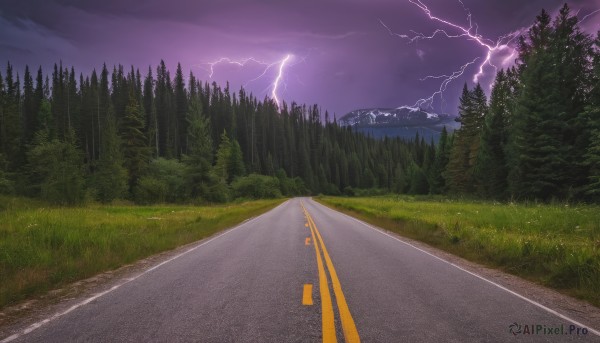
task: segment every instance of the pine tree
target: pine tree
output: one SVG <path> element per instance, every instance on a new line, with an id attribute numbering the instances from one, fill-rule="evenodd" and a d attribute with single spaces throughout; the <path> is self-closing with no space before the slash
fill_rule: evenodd
<path id="1" fill-rule="evenodd" d="M 595 129 L 592 133 L 589 146 L 585 155 L 585 164 L 589 167 L 590 173 L 589 171 L 588 183 L 586 189 L 586 194 L 591 196 L 596 199 L 600 198 L 600 129 Z"/>
<path id="2" fill-rule="evenodd" d="M 16 83 L 13 77 L 13 70 L 12 66 L 9 62 L 7 66 L 3 93 L 0 114 L 0 153 L 4 154 L 9 162 L 9 170 L 16 170 L 22 165 L 22 149 L 21 151 L 22 136 L 21 117 L 19 109 L 21 97 L 20 92 L 20 87 L 18 77 Z M 2 88 L 0 84 L 0 93 Z"/>
<path id="3" fill-rule="evenodd" d="M 156 114 L 156 109 L 154 97 L 154 81 L 151 67 L 149 67 L 147 76 L 144 81 L 143 92 L 143 105 L 145 116 L 145 131 L 149 140 L 149 146 L 152 149 L 154 158 L 160 155 L 158 136 L 158 122 Z"/>
<path id="4" fill-rule="evenodd" d="M 215 174 L 220 180 L 227 181 L 229 178 L 228 170 L 229 172 L 229 163 L 231 159 L 231 142 L 228 136 L 226 131 L 222 131 L 220 143 L 217 151 L 216 158 L 216 164 L 214 168 Z"/>
<path id="5" fill-rule="evenodd" d="M 426 175 L 421 168 L 414 161 L 409 165 L 407 173 L 410 185 L 408 191 L 409 194 L 427 194 L 429 190 L 429 186 Z"/>
<path id="6" fill-rule="evenodd" d="M 52 137 L 56 135 L 55 129 L 53 124 L 54 124 L 52 116 L 51 104 L 49 100 L 44 99 L 40 104 L 40 108 L 38 114 L 38 121 L 40 130 L 46 130 L 49 134 Z"/>
<path id="7" fill-rule="evenodd" d="M 583 162 L 586 149 L 589 145 L 591 133 L 585 113 L 585 108 L 589 91 L 589 82 L 592 70 L 592 38 L 578 27 L 578 19 L 576 15 L 572 15 L 568 5 L 564 4 L 553 23 L 553 33 L 550 48 L 554 68 L 552 102 L 554 106 L 554 113 L 558 114 L 559 120 L 563 123 L 562 129 L 559 133 L 562 144 L 566 147 L 564 155 L 560 156 L 565 162 L 563 167 L 566 168 L 566 195 L 570 197 L 583 191 L 587 182 L 588 170 Z"/>
<path id="8" fill-rule="evenodd" d="M 471 141 L 469 155 L 469 165 L 473 174 L 477 157 L 479 152 L 481 140 L 481 134 L 485 120 L 485 116 L 488 111 L 487 98 L 480 84 L 478 83 L 472 92 L 473 116 L 465 129 L 468 129 Z"/>
<path id="9" fill-rule="evenodd" d="M 367 189 L 375 187 L 376 182 L 375 177 L 373 173 L 370 168 L 365 167 L 363 170 L 361 177 L 360 187 L 363 188 Z"/>
<path id="10" fill-rule="evenodd" d="M 182 153 L 187 151 L 185 136 L 187 129 L 187 123 L 186 118 L 188 109 L 187 94 L 185 87 L 181 66 L 178 62 L 174 84 L 175 112 L 175 138 L 177 157 Z"/>
<path id="11" fill-rule="evenodd" d="M 408 183 L 408 182 L 405 171 L 400 163 L 397 163 L 394 169 L 394 171 L 392 189 L 395 193 L 405 193 L 407 189 Z"/>
<path id="12" fill-rule="evenodd" d="M 556 158 L 562 154 L 560 151 L 563 147 L 557 134 L 561 124 L 554 114 L 553 104 L 549 101 L 551 97 L 549 86 L 552 78 L 551 71 L 547 69 L 551 62 L 551 57 L 547 51 L 551 35 L 550 18 L 545 11 L 538 18 L 538 22 L 531 28 L 529 33 L 532 46 L 520 47 L 521 51 L 528 51 L 525 62 L 521 67 L 522 91 L 517 101 L 514 127 L 511 138 L 512 152 L 516 157 L 510 171 L 509 182 L 512 196 L 521 197 L 533 197 L 547 199 L 553 195 L 559 193 L 559 182 L 564 179 L 564 170 L 559 169 L 562 162 Z"/>
<path id="13" fill-rule="evenodd" d="M 75 128 L 79 126 L 76 122 L 80 119 L 79 112 L 79 107 L 80 103 L 79 95 L 77 91 L 77 86 L 75 78 L 75 72 L 72 66 L 70 74 L 67 70 L 66 72 L 68 76 L 66 83 L 66 123 L 68 131 L 75 130 Z"/>
<path id="14" fill-rule="evenodd" d="M 32 138 L 34 134 L 37 130 L 37 113 L 38 111 L 37 106 L 38 102 L 35 98 L 33 80 L 28 65 L 25 68 L 24 80 L 23 95 L 23 107 L 24 131 L 23 135 L 25 142 L 29 142 Z"/>
<path id="15" fill-rule="evenodd" d="M 593 71 L 591 79 L 591 90 L 589 96 L 589 100 L 584 113 L 586 117 L 587 126 L 591 132 L 588 146 L 585 150 L 584 161 L 583 165 L 588 168 L 588 178 L 585 190 L 586 194 L 596 200 L 600 200 L 600 31 L 595 39 L 595 51 L 593 61 Z"/>
<path id="16" fill-rule="evenodd" d="M 168 148 L 170 137 L 170 101 L 171 101 L 169 92 L 170 82 L 164 61 L 161 60 L 160 64 L 157 68 L 157 75 L 154 100 L 156 113 L 158 145 L 159 149 L 159 156 L 164 156 L 168 157 L 172 156 L 172 152 Z"/>
<path id="17" fill-rule="evenodd" d="M 444 126 L 441 133 L 436 149 L 434 161 L 430 171 L 430 187 L 429 192 L 432 194 L 440 194 L 445 193 L 446 189 L 446 183 L 443 174 L 445 173 L 446 167 L 448 163 L 449 157 L 448 134 L 446 126 Z"/>
<path id="18" fill-rule="evenodd" d="M 486 115 L 481 137 L 481 146 L 478 155 L 476 170 L 476 176 L 479 185 L 481 185 L 480 193 L 485 196 L 491 198 L 502 198 L 506 197 L 507 187 L 507 177 L 508 173 L 507 162 L 505 155 L 506 146 L 508 138 L 508 121 L 511 116 L 511 104 L 514 100 L 508 79 L 504 70 L 500 70 L 497 74 L 495 82 L 491 93 L 489 109 Z"/>
<path id="19" fill-rule="evenodd" d="M 150 160 L 150 151 L 147 145 L 147 138 L 144 134 L 144 115 L 132 89 L 129 95 L 129 102 L 125 110 L 125 115 L 122 126 L 123 152 L 125 159 L 125 167 L 128 172 L 130 190 L 134 187 L 146 171 Z"/>
<path id="20" fill-rule="evenodd" d="M 99 92 L 97 102 L 97 111 L 98 135 L 96 136 L 100 137 L 103 129 L 102 125 L 105 121 L 106 116 L 108 112 L 109 106 L 111 100 L 109 86 L 109 82 L 108 78 L 109 74 L 106 64 L 104 64 L 101 72 L 100 79 Z"/>
<path id="21" fill-rule="evenodd" d="M 234 139 L 231 143 L 231 148 L 228 169 L 229 182 L 233 181 L 236 177 L 240 177 L 245 175 L 246 173 L 244 164 L 242 151 L 238 141 Z"/>
<path id="22" fill-rule="evenodd" d="M 132 92 L 134 97 L 139 104 L 134 83 L 130 72 L 126 78 L 123 65 L 119 64 L 118 66 L 113 66 L 113 70 L 111 76 L 111 92 L 110 96 L 117 120 L 118 122 L 122 121 L 126 114 L 126 109 L 129 102 L 129 93 Z"/>
<path id="23" fill-rule="evenodd" d="M 521 87 L 515 110 L 515 121 L 511 136 L 509 184 L 513 196 L 524 198 L 535 198 L 546 200 L 553 198 L 566 198 L 580 192 L 586 174 L 581 163 L 590 134 L 583 126 L 583 101 L 587 84 L 583 81 L 587 77 L 589 41 L 577 28 L 577 18 L 570 16 L 568 5 L 564 5 L 552 27 L 550 17 L 544 10 L 537 18 L 536 22 L 529 31 L 527 38 L 520 41 L 520 56 Z"/>
<path id="24" fill-rule="evenodd" d="M 207 196 L 209 192 L 209 187 L 212 182 L 212 162 L 213 158 L 212 147 L 212 142 L 208 119 L 202 114 L 202 106 L 198 98 L 192 98 L 188 111 L 187 118 L 188 123 L 187 130 L 187 138 L 188 154 L 183 156 L 183 160 L 187 167 L 187 178 L 190 189 L 191 196 L 195 198 Z"/>
<path id="25" fill-rule="evenodd" d="M 36 83 L 34 93 L 34 102 L 33 107 L 34 111 L 34 115 L 38 116 L 36 115 L 39 113 L 42 101 L 47 100 L 47 96 L 44 93 L 44 77 L 41 65 L 37 70 Z M 35 125 L 34 131 L 37 131 L 39 128 L 39 121 L 37 117 L 34 121 Z"/>
<path id="26" fill-rule="evenodd" d="M 451 151 L 446 173 L 446 179 L 450 191 L 461 194 L 471 194 L 474 190 L 474 174 L 476 158 L 478 153 L 480 140 L 480 132 L 486 108 L 486 99 L 479 83 L 473 91 L 469 91 L 465 83 L 460 101 L 459 114 L 458 120 L 461 124 L 460 130 L 455 131 L 454 145 Z"/>
<path id="27" fill-rule="evenodd" d="M 211 177 L 213 181 L 209 189 L 209 200 L 217 202 L 227 202 L 230 198 L 230 189 L 227 183 L 229 176 L 228 172 L 231 153 L 231 142 L 226 131 L 224 130 L 221 135 L 220 143 L 216 155 L 216 163 L 213 169 L 213 173 Z"/>
<path id="28" fill-rule="evenodd" d="M 117 128 L 116 119 L 111 105 L 106 118 L 106 121 L 100 143 L 103 148 L 97 163 L 97 170 L 94 176 L 95 180 L 94 185 L 98 193 L 98 200 L 104 203 L 108 203 L 115 199 L 121 198 L 126 194 L 128 187 L 128 180 L 127 171 L 124 166 L 124 159 L 122 149 L 122 142 L 117 132 Z"/>
<path id="29" fill-rule="evenodd" d="M 0 154 L 3 154 L 6 160 L 7 130 L 7 119 L 5 115 L 5 104 L 7 96 L 3 77 L 0 70 Z"/>

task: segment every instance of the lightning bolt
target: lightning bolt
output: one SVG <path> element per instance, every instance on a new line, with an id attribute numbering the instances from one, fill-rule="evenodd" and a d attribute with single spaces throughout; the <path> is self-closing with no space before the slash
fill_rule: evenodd
<path id="1" fill-rule="evenodd" d="M 243 67 L 250 62 L 254 62 L 260 65 L 267 65 L 266 63 L 258 60 L 252 57 L 240 59 L 241 60 L 234 60 L 230 58 L 226 57 L 222 57 L 212 62 L 203 63 L 209 66 L 209 70 L 208 68 L 209 74 L 209 79 L 210 77 L 211 79 L 214 74 L 214 68 L 216 65 L 223 64 L 234 64 Z"/>
<path id="2" fill-rule="evenodd" d="M 432 36 L 426 36 L 421 34 L 413 37 L 417 39 L 431 39 L 438 33 L 444 34 L 447 38 L 454 38 L 465 37 L 479 45 L 487 50 L 484 60 L 479 66 L 478 72 L 473 77 L 473 82 L 477 83 L 479 79 L 484 73 L 484 67 L 487 65 L 492 66 L 496 72 L 497 68 L 491 61 L 492 57 L 494 53 L 507 49 L 512 49 L 507 44 L 517 36 L 514 33 L 500 37 L 496 42 L 490 40 L 483 37 L 477 33 L 477 26 L 473 27 L 471 13 L 461 0 L 460 2 L 466 12 L 469 23 L 469 27 L 465 27 L 433 15 L 430 9 L 420 0 L 409 0 L 409 2 L 417 6 L 427 15 L 430 20 L 439 22 L 458 31 L 458 34 L 453 35 L 448 33 L 444 30 L 436 30 Z"/>
<path id="3" fill-rule="evenodd" d="M 498 67 L 491 61 L 501 52 L 508 54 L 500 62 L 502 66 L 509 66 L 514 63 L 515 58 L 518 54 L 517 50 L 511 44 L 517 37 L 521 35 L 532 26 L 525 27 L 500 37 L 495 41 L 484 37 L 478 33 L 478 25 L 473 23 L 471 12 L 465 5 L 462 0 L 458 0 L 467 15 L 468 27 L 460 25 L 446 19 L 441 18 L 433 14 L 431 10 L 420 0 L 407 0 L 412 4 L 416 6 L 425 13 L 429 20 L 440 23 L 447 27 L 455 32 L 449 32 L 443 29 L 437 29 L 428 35 L 411 30 L 412 35 L 402 34 L 396 33 L 379 18 L 380 24 L 387 30 L 390 35 L 395 36 L 408 41 L 409 44 L 417 42 L 421 40 L 429 40 L 433 39 L 437 36 L 442 36 L 453 39 L 458 38 L 464 38 L 473 42 L 483 48 L 485 52 L 484 56 L 477 58 L 472 61 L 465 64 L 456 71 L 449 75 L 442 75 L 436 76 L 432 75 L 419 79 L 422 81 L 433 79 L 442 79 L 440 86 L 431 96 L 417 100 L 415 107 L 425 105 L 432 108 L 435 97 L 439 96 L 443 104 L 443 93 L 446 89 L 449 83 L 463 75 L 467 67 L 475 63 L 479 59 L 483 59 L 472 78 L 473 82 L 477 83 L 481 77 L 485 74 L 484 68 L 491 66 L 496 74 Z M 578 24 L 580 24 L 592 16 L 600 12 L 600 8 L 582 17 Z"/>
<path id="4" fill-rule="evenodd" d="M 279 65 L 278 72 L 275 78 L 268 88 L 271 88 L 271 97 L 275 102 L 278 108 L 281 106 L 277 92 L 280 82 L 282 82 L 284 71 L 284 67 L 293 56 L 292 54 L 287 54 L 283 59 L 272 62 L 267 62 L 259 60 L 253 57 L 235 59 L 227 57 L 222 57 L 214 61 L 201 64 L 207 66 L 208 78 L 212 78 L 215 72 L 215 67 L 221 64 L 229 64 L 236 65 L 240 67 L 245 67 L 250 63 L 252 63 L 263 66 L 262 72 L 255 77 L 244 83 L 243 87 L 247 87 L 247 85 L 264 77 L 272 67 Z M 300 61 L 304 63 L 305 58 Z"/>
<path id="5" fill-rule="evenodd" d="M 497 67 L 492 61 L 496 54 L 503 51 L 507 51 L 511 53 L 502 60 L 502 65 L 507 65 L 516 55 L 516 49 L 508 45 L 524 30 L 519 30 L 500 37 L 495 41 L 485 38 L 477 32 L 479 27 L 473 23 L 471 14 L 469 10 L 461 0 L 458 0 L 462 6 L 466 13 L 467 17 L 468 26 L 463 26 L 437 16 L 420 0 L 407 0 L 416 6 L 425 13 L 429 20 L 437 22 L 446 26 L 455 32 L 450 32 L 444 29 L 437 29 L 428 35 L 411 30 L 412 35 L 402 34 L 396 33 L 379 18 L 380 24 L 387 30 L 389 34 L 407 40 L 409 44 L 424 40 L 431 40 L 438 36 L 442 36 L 450 39 L 463 38 L 473 42 L 484 49 L 485 53 L 484 55 L 464 64 L 457 70 L 449 75 L 427 76 L 421 79 L 421 81 L 432 79 L 442 79 L 438 90 L 428 97 L 417 100 L 415 106 L 426 105 L 432 109 L 435 97 L 439 96 L 443 103 L 443 93 L 446 89 L 449 83 L 463 75 L 468 67 L 474 64 L 478 60 L 482 60 L 472 78 L 473 82 L 477 83 L 484 74 L 487 66 L 492 67 L 496 73 Z"/>
<path id="6" fill-rule="evenodd" d="M 277 105 L 278 108 L 280 108 L 280 102 L 277 96 L 277 90 L 279 83 L 281 80 L 283 76 L 283 72 L 285 65 L 289 60 L 292 56 L 289 54 L 280 62 L 279 67 L 279 71 L 277 76 L 273 84 L 272 95 L 273 100 L 274 100 Z"/>
<path id="7" fill-rule="evenodd" d="M 586 15 L 580 20 L 579 19 L 579 24 L 583 23 L 586 20 L 590 17 L 599 12 L 600 12 L 600 9 L 598 9 Z"/>
<path id="8" fill-rule="evenodd" d="M 429 76 L 419 79 L 422 81 L 429 79 L 443 79 L 439 87 L 440 88 L 428 97 L 417 100 L 417 102 L 412 106 L 419 108 L 426 104 L 430 109 L 436 96 L 439 96 L 442 102 L 444 101 L 443 97 L 443 93 L 446 89 L 449 83 L 450 83 L 457 78 L 463 75 L 467 67 L 475 63 L 479 58 L 479 56 L 473 60 L 463 65 L 456 71 L 449 75 Z"/>

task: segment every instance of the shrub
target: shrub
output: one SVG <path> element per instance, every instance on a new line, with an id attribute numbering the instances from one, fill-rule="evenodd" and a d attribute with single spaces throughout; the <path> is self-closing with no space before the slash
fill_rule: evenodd
<path id="1" fill-rule="evenodd" d="M 267 176 L 256 174 L 251 174 L 245 177 L 240 177 L 233 181 L 232 188 L 236 197 L 240 197 L 257 199 L 266 198 L 275 198 L 283 196 L 280 189 L 280 183 L 278 179 L 274 177 Z"/>
<path id="2" fill-rule="evenodd" d="M 282 194 L 288 196 L 292 196 L 305 195 L 310 193 L 307 188 L 303 180 L 299 177 L 291 178 L 288 177 L 284 169 L 279 169 L 275 174 L 276 178 L 279 180 L 280 190 Z"/>
<path id="3" fill-rule="evenodd" d="M 337 196 L 341 195 L 341 193 L 338 187 L 335 185 L 331 183 L 327 183 L 324 188 L 323 191 L 326 195 L 330 195 Z"/>
<path id="4" fill-rule="evenodd" d="M 186 165 L 175 159 L 158 158 L 151 161 L 148 171 L 148 175 L 156 180 L 160 181 L 166 188 L 165 197 L 160 201 L 175 202 L 184 200 L 187 196 L 186 179 Z"/>
<path id="5" fill-rule="evenodd" d="M 207 200 L 212 202 L 223 203 L 229 201 L 231 197 L 231 191 L 225 180 L 221 179 L 219 181 L 215 181 L 215 183 L 209 187 L 207 196 Z M 212 179 L 217 180 L 216 176 L 213 175 Z"/>
<path id="6" fill-rule="evenodd" d="M 8 163 L 1 153 L 0 155 L 0 194 L 12 194 L 14 191 L 14 183 L 9 177 L 7 171 L 6 173 Z"/>
<path id="7" fill-rule="evenodd" d="M 164 181 L 159 179 L 152 176 L 144 176 L 138 180 L 138 184 L 136 186 L 134 190 L 134 196 L 136 203 L 143 204 L 149 204 L 160 203 L 165 202 L 168 193 L 169 185 Z"/>
<path id="8" fill-rule="evenodd" d="M 83 155 L 72 142 L 54 139 L 50 140 L 45 132 L 40 132 L 36 138 L 36 142 L 32 146 L 28 152 L 28 158 L 31 170 L 39 184 L 38 185 L 40 194 L 42 198 L 56 204 L 70 204 L 70 205 L 82 203 L 85 197 L 85 192 L 83 172 Z"/>
<path id="9" fill-rule="evenodd" d="M 350 186 L 346 186 L 343 191 L 343 194 L 350 197 L 355 196 L 355 192 L 353 188 Z"/>

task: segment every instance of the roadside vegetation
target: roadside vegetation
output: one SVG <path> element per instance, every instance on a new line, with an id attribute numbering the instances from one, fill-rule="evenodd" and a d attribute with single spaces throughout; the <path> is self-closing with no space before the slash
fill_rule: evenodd
<path id="1" fill-rule="evenodd" d="M 13 197 L 0 196 L 0 308 L 72 282 L 131 263 L 142 258 L 204 238 L 253 216 L 263 213 L 281 203 L 284 199 L 241 202 L 215 206 L 157 205 L 153 206 L 113 205 L 92 205 L 85 207 L 56 207 L 40 201 Z"/>
<path id="2" fill-rule="evenodd" d="M 399 196 L 384 196 L 364 198 L 319 197 L 318 201 L 369 222 L 407 237 L 419 240 L 470 260 L 495 267 L 586 300 L 596 306 L 600 306 L 600 230 L 600 206 L 561 204 L 521 204 L 449 200 L 444 198 Z"/>

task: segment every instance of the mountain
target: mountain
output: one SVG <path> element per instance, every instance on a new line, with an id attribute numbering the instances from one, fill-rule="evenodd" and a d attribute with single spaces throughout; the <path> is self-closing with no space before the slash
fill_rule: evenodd
<path id="1" fill-rule="evenodd" d="M 368 109 L 361 109 L 350 112 L 339 119 L 338 123 L 343 126 L 351 126 L 355 131 L 369 134 L 375 138 L 392 137 L 399 137 L 407 139 L 413 139 L 417 132 L 428 141 L 433 138 L 436 142 L 444 126 L 450 132 L 459 128 L 460 124 L 454 120 L 456 118 L 446 114 L 439 114 L 428 112 L 420 108 L 405 106 L 393 109 L 380 108 Z"/>

